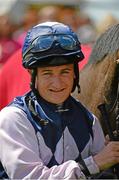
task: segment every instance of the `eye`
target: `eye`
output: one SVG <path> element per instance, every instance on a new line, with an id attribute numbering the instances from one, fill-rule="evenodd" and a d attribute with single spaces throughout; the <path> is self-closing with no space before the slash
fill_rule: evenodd
<path id="1" fill-rule="evenodd" d="M 63 71 L 62 74 L 68 74 L 70 72 L 68 71 Z"/>
<path id="2" fill-rule="evenodd" d="M 51 76 L 52 75 L 52 71 L 46 70 L 48 71 L 44 71 L 40 74 L 43 76 Z"/>
<path id="3" fill-rule="evenodd" d="M 45 72 L 45 73 L 42 74 L 44 75 L 48 75 L 53 74 L 49 72 Z"/>
<path id="4" fill-rule="evenodd" d="M 47 72 L 43 73 L 43 76 L 52 76 L 52 73 L 50 72 Z"/>
<path id="5" fill-rule="evenodd" d="M 69 69 L 64 69 L 66 70 L 62 70 L 61 74 L 70 74 L 71 70 Z"/>

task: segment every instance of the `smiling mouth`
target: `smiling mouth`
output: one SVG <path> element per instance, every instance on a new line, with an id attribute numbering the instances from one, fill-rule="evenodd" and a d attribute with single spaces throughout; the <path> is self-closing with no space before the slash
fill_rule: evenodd
<path id="1" fill-rule="evenodd" d="M 56 93 L 64 91 L 65 88 L 62 89 L 58 90 L 49 89 L 51 90 L 49 91 Z"/>

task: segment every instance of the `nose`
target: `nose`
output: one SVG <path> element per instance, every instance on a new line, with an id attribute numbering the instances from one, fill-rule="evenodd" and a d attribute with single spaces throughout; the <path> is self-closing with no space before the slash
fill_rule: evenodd
<path id="1" fill-rule="evenodd" d="M 59 89 L 63 88 L 63 82 L 60 76 L 54 76 L 52 80 L 52 85 L 55 89 Z"/>

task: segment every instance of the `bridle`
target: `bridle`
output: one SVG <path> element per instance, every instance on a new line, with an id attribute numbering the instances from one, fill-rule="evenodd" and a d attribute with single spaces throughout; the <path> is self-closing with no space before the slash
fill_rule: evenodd
<path id="1" fill-rule="evenodd" d="M 116 107 L 117 107 L 118 110 L 119 108 L 119 70 L 117 69 L 118 82 L 117 89 L 116 98 L 113 105 L 109 111 L 109 113 L 112 113 L 112 110 L 113 112 Z M 119 66 L 119 58 L 117 61 L 116 59 L 117 65 L 118 66 Z M 118 69 L 119 67 L 117 67 Z"/>
<path id="2" fill-rule="evenodd" d="M 98 108 L 100 111 L 102 115 L 103 119 L 105 122 L 105 124 L 107 128 L 109 137 L 111 141 L 119 141 L 119 59 L 115 62 L 117 62 L 117 79 L 118 83 L 117 88 L 116 98 L 111 108 L 107 113 L 107 110 L 105 104 L 105 103 L 99 105 Z M 110 122 L 109 114 L 113 112 L 114 110 L 116 114 L 115 121 L 115 126 L 116 128 L 114 132 L 113 132 Z M 118 178 L 119 178 L 119 164 L 117 164 L 113 166 L 114 173 L 115 173 Z"/>
<path id="3" fill-rule="evenodd" d="M 115 124 L 116 130 L 115 128 L 116 136 L 118 136 L 119 139 L 119 59 L 116 60 L 117 64 L 117 69 L 118 67 L 117 72 L 117 79 L 118 83 L 117 88 L 116 98 L 113 104 L 113 105 L 109 111 L 109 114 L 111 114 L 114 110 L 116 114 L 115 121 L 116 126 Z"/>
<path id="4" fill-rule="evenodd" d="M 102 117 L 104 121 L 106 127 L 108 131 L 109 136 L 111 140 L 119 140 L 119 59 L 116 60 L 117 66 L 117 84 L 118 82 L 117 87 L 116 97 L 113 104 L 114 105 L 110 105 L 112 106 L 110 107 L 107 106 L 110 104 L 103 103 L 99 105 L 98 104 L 98 109 L 99 109 L 102 115 Z M 112 115 L 114 111 L 115 117 L 115 132 L 113 132 L 113 130 L 111 126 L 110 119 L 111 113 Z"/>

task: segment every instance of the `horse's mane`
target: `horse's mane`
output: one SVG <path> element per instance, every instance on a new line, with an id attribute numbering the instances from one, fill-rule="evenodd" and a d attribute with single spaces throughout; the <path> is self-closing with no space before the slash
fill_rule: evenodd
<path id="1" fill-rule="evenodd" d="M 81 93 L 77 95 L 75 93 L 74 96 L 82 102 L 85 106 L 99 118 L 103 128 L 104 132 L 106 132 L 106 130 L 101 114 L 98 109 L 97 106 L 100 104 L 104 103 L 107 105 L 108 109 L 112 109 L 113 106 L 117 95 L 118 75 L 118 65 L 117 61 L 119 58 L 119 24 L 115 24 L 105 31 L 96 41 L 93 46 L 93 47 L 89 60 L 87 64 L 80 73 L 80 77 Z M 112 123 L 114 128 L 115 121 L 114 123 L 115 115 L 115 111 L 110 112 L 110 120 Z"/>
<path id="2" fill-rule="evenodd" d="M 91 54 L 87 65 L 99 62 L 108 54 L 108 55 L 111 54 L 115 53 L 118 49 L 119 51 L 119 24 L 116 24 L 112 26 L 106 31 L 101 35 L 100 36 L 95 43 L 94 43 L 92 52 Z"/>

